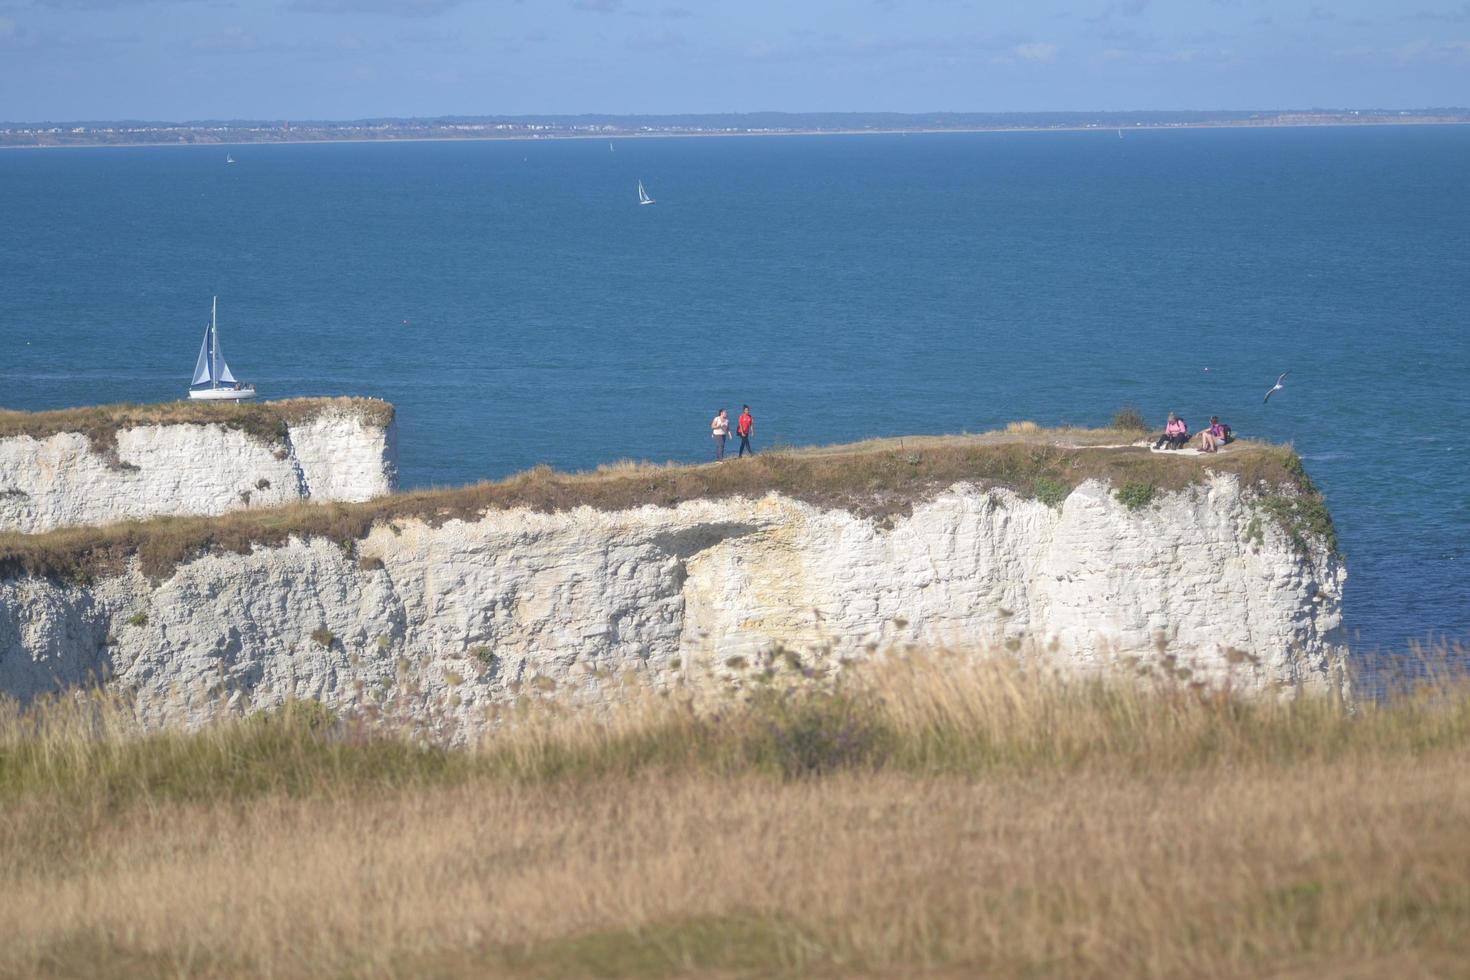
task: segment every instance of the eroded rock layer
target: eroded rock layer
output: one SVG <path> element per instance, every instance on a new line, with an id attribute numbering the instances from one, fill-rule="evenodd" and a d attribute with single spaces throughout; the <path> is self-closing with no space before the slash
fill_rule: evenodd
<path id="1" fill-rule="evenodd" d="M 195 558 L 153 582 L 137 567 L 83 584 L 21 576 L 0 582 L 0 690 L 22 698 L 96 680 L 132 694 L 152 721 L 192 723 L 221 710 L 257 710 L 296 696 L 317 699 L 340 709 L 390 710 L 473 733 L 492 707 L 529 694 L 599 702 L 627 690 L 700 680 L 747 685 L 781 647 L 814 672 L 908 645 L 978 651 L 1009 650 L 1077 666 L 1152 671 L 1186 682 L 1226 683 L 1255 692 L 1327 690 L 1337 683 L 1343 566 L 1326 543 L 1292 536 L 1263 514 L 1235 475 L 1217 474 L 1130 509 L 1101 481 L 1085 481 L 1058 506 L 962 482 L 916 503 L 909 513 L 878 520 L 773 494 L 757 499 L 700 500 L 608 512 L 584 507 L 557 513 L 505 510 L 435 526 L 419 519 L 379 524 L 352 548 L 317 539 Z"/>
<path id="2" fill-rule="evenodd" d="M 57 528 L 174 514 L 209 515 L 306 499 L 359 501 L 394 491 L 396 484 L 396 448 L 391 406 L 362 399 L 323 399 L 313 404 L 301 399 L 265 433 L 209 421 L 126 424 L 107 430 L 107 447 L 100 448 L 95 434 L 72 430 L 0 437 L 0 531 L 39 533 Z M 215 407 L 223 419 L 234 410 L 269 416 L 271 403 L 261 405 Z M 201 409 L 189 414 L 208 418 Z"/>

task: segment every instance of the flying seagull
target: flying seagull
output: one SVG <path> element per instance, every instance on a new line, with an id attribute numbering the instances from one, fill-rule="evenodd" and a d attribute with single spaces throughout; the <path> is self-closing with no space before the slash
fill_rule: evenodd
<path id="1" fill-rule="evenodd" d="M 1272 388 L 1266 394 L 1263 403 L 1268 402 L 1272 394 L 1284 388 L 1283 380 L 1291 373 L 1289 371 L 1281 374 Z"/>

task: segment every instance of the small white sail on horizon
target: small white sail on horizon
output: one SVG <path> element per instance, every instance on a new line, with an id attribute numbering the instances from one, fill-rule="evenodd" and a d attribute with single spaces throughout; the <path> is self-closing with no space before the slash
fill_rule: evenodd
<path id="1" fill-rule="evenodd" d="M 638 196 L 640 205 L 651 205 L 657 202 L 648 194 L 641 180 L 638 180 Z"/>
<path id="2" fill-rule="evenodd" d="M 233 164 L 236 162 L 231 155 L 227 153 L 227 164 Z"/>
<path id="3" fill-rule="evenodd" d="M 217 325 L 217 297 L 212 302 L 211 319 L 206 328 L 193 376 L 189 396 L 194 399 L 227 400 L 238 400 L 256 397 L 255 386 L 238 383 L 224 359 L 220 346 Z"/>

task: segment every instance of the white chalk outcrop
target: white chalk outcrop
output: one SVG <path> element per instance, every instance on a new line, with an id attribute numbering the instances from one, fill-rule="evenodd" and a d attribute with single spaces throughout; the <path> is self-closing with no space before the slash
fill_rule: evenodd
<path id="1" fill-rule="evenodd" d="M 1346 571 L 1323 541 L 1305 553 L 1252 503 L 1234 476 L 1209 473 L 1203 483 L 1130 511 L 1100 482 L 1083 483 L 1057 508 L 1007 492 L 957 484 L 885 523 L 773 494 L 757 500 L 698 501 L 612 512 L 583 508 L 567 512 L 493 511 L 476 520 L 376 526 L 354 552 L 320 538 L 188 561 L 156 584 L 135 570 L 82 585 L 23 577 L 0 581 L 0 690 L 23 698 L 96 678 L 135 695 L 146 716 L 160 724 L 193 722 L 221 709 L 254 710 L 302 696 L 347 709 L 378 705 L 473 732 L 490 707 L 534 691 L 593 702 L 617 696 L 629 679 L 652 688 L 701 677 L 742 684 L 777 644 L 793 649 L 817 671 L 905 644 L 1029 652 L 1086 668 L 1137 662 L 1191 681 L 1228 682 L 1255 692 L 1325 690 L 1339 683 L 1340 598 Z"/>
<path id="2" fill-rule="evenodd" d="M 173 423 L 120 428 L 116 433 L 116 454 L 99 453 L 83 432 L 62 432 L 41 438 L 23 434 L 0 439 L 0 531 L 35 533 L 66 526 L 106 523 L 169 514 L 216 515 L 238 509 L 276 505 L 304 499 L 361 501 L 396 489 L 396 442 L 391 410 L 379 405 L 373 413 L 358 411 L 348 401 L 323 400 L 321 412 L 285 424 L 286 439 L 274 442 L 223 424 Z"/>

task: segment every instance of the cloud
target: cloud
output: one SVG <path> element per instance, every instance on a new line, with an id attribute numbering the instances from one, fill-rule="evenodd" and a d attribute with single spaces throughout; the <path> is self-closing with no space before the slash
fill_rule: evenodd
<path id="1" fill-rule="evenodd" d="M 1415 40 L 1391 49 L 1390 53 L 1401 64 L 1429 63 L 1470 59 L 1470 41 L 1462 40 L 1441 41 Z"/>
<path id="2" fill-rule="evenodd" d="M 1097 14 L 1087 19 L 1091 22 L 1097 24 L 1107 23 L 1115 18 L 1134 18 L 1143 14 L 1150 4 L 1150 0 L 1112 0 Z"/>
<path id="3" fill-rule="evenodd" d="M 668 50 L 684 46 L 686 42 L 684 35 L 676 31 L 666 30 L 657 32 L 640 34 L 629 37 L 625 43 L 628 48 L 636 50 Z"/>
<path id="4" fill-rule="evenodd" d="M 215 5 L 213 0 L 32 0 L 36 6 L 60 11 L 87 11 L 141 6 L 154 2 L 161 2 L 178 4 L 194 2 Z"/>
<path id="5" fill-rule="evenodd" d="M 1235 61 L 1235 52 L 1229 47 L 1212 48 L 1190 46 L 1165 50 L 1142 50 L 1112 47 L 1100 52 L 1099 57 L 1106 62 L 1123 63 L 1146 66 L 1169 65 L 1224 65 Z"/>
<path id="6" fill-rule="evenodd" d="M 1333 50 L 1332 55 L 1338 59 L 1383 65 L 1394 64 L 1401 66 L 1441 63 L 1470 63 L 1470 40 L 1459 39 L 1444 41 L 1419 39 L 1389 47 L 1376 47 L 1369 45 L 1356 45 Z"/>
<path id="7" fill-rule="evenodd" d="M 1470 2 L 1466 2 L 1456 8 L 1448 10 L 1421 10 L 1403 15 L 1403 20 L 1436 21 L 1458 23 L 1470 22 Z"/>
<path id="8" fill-rule="evenodd" d="M 1048 42 L 1030 42 L 1014 46 L 1012 50 L 1016 57 L 1024 61 L 1039 63 L 1049 63 L 1055 61 L 1059 46 Z"/>
<path id="9" fill-rule="evenodd" d="M 36 53 L 44 57 L 48 52 L 70 51 L 93 56 L 134 45 L 142 41 L 138 34 L 93 35 L 30 29 L 8 16 L 0 16 L 0 51 Z"/>
<path id="10" fill-rule="evenodd" d="M 254 35 L 239 27 L 230 27 L 216 34 L 192 39 L 189 43 L 190 50 L 200 53 L 217 54 L 240 54 L 258 52 L 266 49 L 268 45 L 264 44 Z"/>
<path id="11" fill-rule="evenodd" d="M 366 52 L 382 53 L 390 49 L 386 43 L 369 41 L 351 33 L 325 38 L 263 38 L 238 26 L 231 26 L 217 33 L 193 37 L 187 44 L 188 51 L 213 56 L 246 55 L 264 52 L 307 53 L 316 56 L 339 56 L 350 57 Z M 430 47 L 452 45 L 456 40 L 452 35 L 438 34 L 399 34 L 395 43 Z"/>
<path id="12" fill-rule="evenodd" d="M 289 0 L 285 8 L 298 12 L 328 14 L 377 14 L 406 17 L 430 17 L 438 15 L 460 4 L 465 0 Z"/>
<path id="13" fill-rule="evenodd" d="M 808 32 L 802 32 L 785 41 L 761 40 L 747 47 L 741 54 L 749 60 L 767 62 L 808 61 L 827 59 L 849 59 L 866 60 L 886 58 L 911 53 L 938 55 L 1004 51 L 1009 53 L 1024 39 L 1012 36 L 896 37 L 878 37 L 851 39 L 829 33 L 817 37 Z"/>

